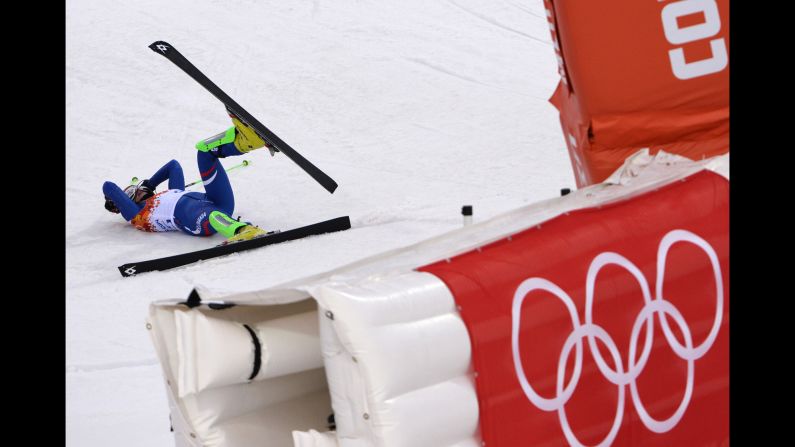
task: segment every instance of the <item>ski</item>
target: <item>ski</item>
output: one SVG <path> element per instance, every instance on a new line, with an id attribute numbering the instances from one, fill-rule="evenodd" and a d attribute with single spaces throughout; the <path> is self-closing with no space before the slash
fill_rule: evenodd
<path id="1" fill-rule="evenodd" d="M 140 273 L 165 270 L 186 265 L 204 260 L 274 244 L 299 239 L 314 235 L 346 230 L 351 228 L 349 216 L 344 216 L 333 219 L 289 230 L 270 233 L 250 240 L 236 242 L 224 245 L 219 245 L 207 249 L 139 262 L 127 263 L 117 267 L 123 277 L 133 276 Z"/>
<path id="2" fill-rule="evenodd" d="M 169 43 L 162 41 L 156 41 L 148 47 L 154 51 L 164 56 L 190 76 L 223 103 L 229 111 L 250 127 L 265 141 L 274 149 L 282 152 L 331 193 L 338 187 L 337 183 L 326 174 L 306 159 L 251 115 L 208 78 Z"/>

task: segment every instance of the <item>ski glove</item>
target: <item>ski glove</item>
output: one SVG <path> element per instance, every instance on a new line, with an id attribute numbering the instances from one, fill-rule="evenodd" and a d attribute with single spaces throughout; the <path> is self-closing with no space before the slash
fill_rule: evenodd
<path id="1" fill-rule="evenodd" d="M 105 202 L 104 206 L 106 210 L 112 213 L 118 214 L 121 212 L 112 200 L 106 196 L 105 197 Z"/>

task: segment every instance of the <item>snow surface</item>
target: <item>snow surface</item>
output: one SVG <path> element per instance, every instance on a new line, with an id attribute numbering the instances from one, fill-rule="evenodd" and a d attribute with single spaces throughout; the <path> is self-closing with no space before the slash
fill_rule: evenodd
<path id="1" fill-rule="evenodd" d="M 391 249 L 411 244 L 461 226 L 461 205 L 473 205 L 476 222 L 523 205 L 559 195 L 560 188 L 575 186 L 556 110 L 547 102 L 558 81 L 555 56 L 541 0 L 417 0 L 253 1 L 66 0 L 66 274 L 66 433 L 68 446 L 173 446 L 164 383 L 144 322 L 151 300 L 186 297 L 195 284 L 231 292 L 254 290 L 315 274 Z M 221 242 L 220 236 L 196 238 L 179 233 L 144 234 L 102 208 L 101 182 L 111 179 L 122 185 L 134 175 L 144 179 L 171 158 L 181 162 L 188 182 L 197 178 L 194 143 L 227 128 L 231 124 L 219 102 L 169 62 L 146 47 L 156 40 L 168 41 L 257 118 L 341 185 L 332 196 L 281 153 L 272 158 L 265 149 L 223 161 L 227 167 L 246 159 L 253 164 L 230 174 L 236 197 L 236 214 L 267 229 L 285 229 L 348 214 L 354 228 L 345 232 L 305 239 L 168 271 L 122 279 L 115 267 L 124 263 L 209 247 Z"/>

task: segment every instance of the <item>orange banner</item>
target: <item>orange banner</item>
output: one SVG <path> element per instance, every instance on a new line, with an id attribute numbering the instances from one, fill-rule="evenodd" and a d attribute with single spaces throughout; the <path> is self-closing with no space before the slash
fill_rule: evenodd
<path id="1" fill-rule="evenodd" d="M 696 160 L 726 153 L 729 149 L 729 0 L 690 0 L 668 1 L 638 0 L 608 0 L 596 2 L 581 0 L 544 0 L 553 40 L 558 58 L 561 81 L 549 101 L 559 110 L 562 127 L 579 187 L 603 181 L 632 154 L 647 147 L 653 155 L 661 149 Z"/>

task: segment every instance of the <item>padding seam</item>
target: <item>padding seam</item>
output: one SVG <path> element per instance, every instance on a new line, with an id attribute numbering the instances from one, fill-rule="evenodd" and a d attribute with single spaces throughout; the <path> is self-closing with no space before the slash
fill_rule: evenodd
<path id="1" fill-rule="evenodd" d="M 259 339 L 255 331 L 248 325 L 244 324 L 243 326 L 248 330 L 252 338 L 255 350 L 254 355 L 254 359 L 253 370 L 248 380 L 250 381 L 254 379 L 260 371 L 261 365 L 261 344 Z"/>

